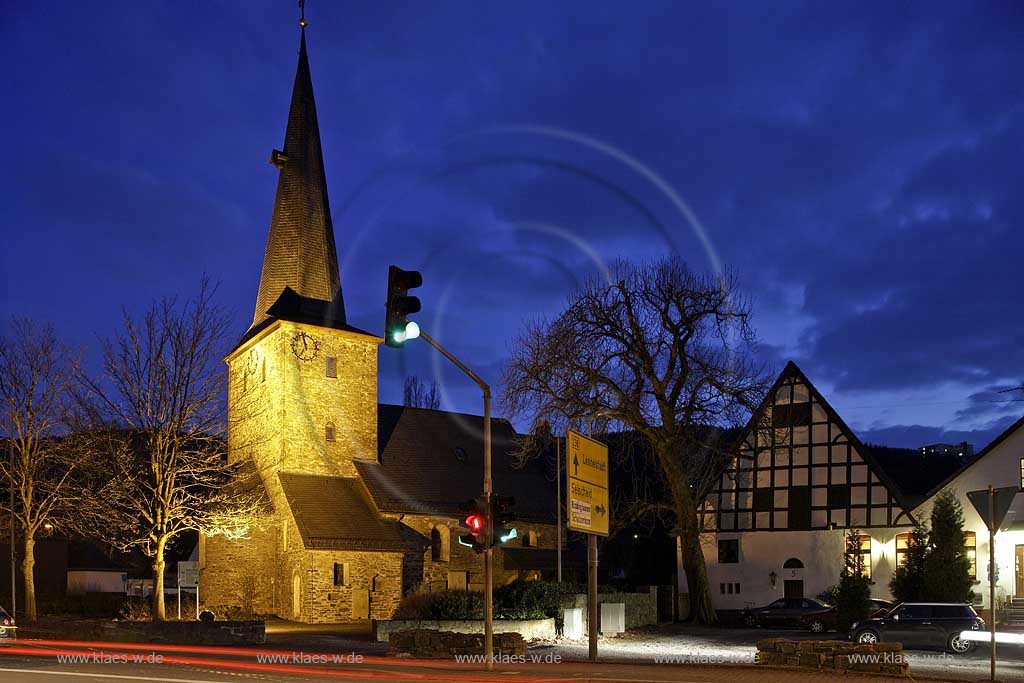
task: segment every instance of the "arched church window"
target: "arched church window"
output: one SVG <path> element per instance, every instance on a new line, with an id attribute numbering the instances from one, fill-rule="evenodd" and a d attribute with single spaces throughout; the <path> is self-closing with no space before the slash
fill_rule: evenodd
<path id="1" fill-rule="evenodd" d="M 327 378 L 337 378 L 337 357 L 329 356 L 325 358 L 326 364 L 326 369 L 325 373 Z"/>
<path id="2" fill-rule="evenodd" d="M 328 422 L 325 428 L 325 438 L 327 442 L 336 442 L 336 430 L 335 426 L 332 422 Z"/>

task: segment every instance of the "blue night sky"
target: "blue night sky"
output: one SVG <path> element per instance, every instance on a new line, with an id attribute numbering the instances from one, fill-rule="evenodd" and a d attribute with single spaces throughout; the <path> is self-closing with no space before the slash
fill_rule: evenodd
<path id="1" fill-rule="evenodd" d="M 1019 168 L 1024 142 L 1024 7 L 1018 3 L 340 2 L 309 0 L 307 37 L 350 323 L 380 333 L 387 264 L 423 270 L 423 326 L 496 384 L 509 345 L 525 320 L 557 312 L 578 280 L 617 256 L 641 261 L 676 251 L 697 270 L 727 265 L 752 299 L 764 360 L 780 371 L 788 358 L 799 364 L 864 440 L 902 446 L 967 439 L 980 448 L 1024 411 L 1024 404 L 999 390 L 1024 382 L 1024 317 L 1020 313 L 1024 210 Z M 137 312 L 158 296 L 194 293 L 203 271 L 221 279 L 220 301 L 235 312 L 239 336 L 251 320 L 278 172 L 266 160 L 283 138 L 298 49 L 297 6 L 288 0 L 233 2 L 5 2 L 0 13 L 6 162 L 0 168 L 4 196 L 4 287 L 0 312 L 54 321 L 63 337 L 97 355 L 97 338 L 116 329 L 122 304 Z M 402 374 L 441 375 L 447 408 L 478 412 L 477 392 L 420 343 L 400 353 L 381 347 L 381 401 L 400 402 Z"/>

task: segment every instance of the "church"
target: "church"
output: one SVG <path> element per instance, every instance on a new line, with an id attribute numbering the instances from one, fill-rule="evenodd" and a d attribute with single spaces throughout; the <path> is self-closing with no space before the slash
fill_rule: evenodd
<path id="1" fill-rule="evenodd" d="M 349 324 L 346 315 L 303 24 L 296 74 L 283 147 L 269 157 L 279 176 L 252 324 L 226 358 L 228 377 L 228 457 L 257 471 L 273 513 L 244 540 L 202 536 L 199 551 L 202 603 L 216 612 L 273 615 L 310 624 L 391 618 L 404 595 L 418 591 L 483 589 L 483 557 L 458 543 L 462 503 L 481 493 L 483 466 L 482 417 L 378 403 L 378 350 L 383 338 Z M 516 434 L 509 421 L 492 419 L 494 492 L 515 497 L 518 538 L 495 552 L 495 584 L 547 576 L 555 567 L 555 483 L 538 462 L 518 462 Z"/>

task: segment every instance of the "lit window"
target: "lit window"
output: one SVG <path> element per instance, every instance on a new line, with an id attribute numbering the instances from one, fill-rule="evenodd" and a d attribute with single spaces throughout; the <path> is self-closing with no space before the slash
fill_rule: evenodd
<path id="1" fill-rule="evenodd" d="M 905 565 L 907 560 L 907 553 L 911 543 L 912 534 L 908 533 L 896 534 L 895 545 L 895 559 L 897 568 Z"/>
<path id="2" fill-rule="evenodd" d="M 964 534 L 965 545 L 967 550 L 967 555 L 970 561 L 970 575 L 972 579 L 977 579 L 977 566 L 976 543 L 976 533 L 972 531 L 966 531 Z"/>
<path id="3" fill-rule="evenodd" d="M 867 578 L 871 579 L 871 537 L 867 535 L 847 536 L 847 543 L 846 558 L 847 566 L 859 572 Z"/>
<path id="4" fill-rule="evenodd" d="M 325 428 L 325 438 L 327 442 L 336 442 L 336 429 L 334 424 L 329 422 Z"/>
<path id="5" fill-rule="evenodd" d="M 337 357 L 328 356 L 326 359 L 326 377 L 331 378 L 337 378 Z"/>

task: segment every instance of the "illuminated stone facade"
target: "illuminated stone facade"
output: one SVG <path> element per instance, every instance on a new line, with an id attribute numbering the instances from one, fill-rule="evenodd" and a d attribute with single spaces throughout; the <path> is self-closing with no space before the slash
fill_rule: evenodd
<path id="1" fill-rule="evenodd" d="M 482 468 L 479 460 L 443 461 L 454 452 L 483 452 L 479 429 L 468 431 L 459 427 L 480 417 L 420 410 L 403 422 L 401 407 L 377 405 L 377 354 L 381 338 L 350 326 L 346 320 L 304 34 L 283 151 L 272 154 L 279 180 L 252 326 L 226 360 L 228 377 L 228 449 L 230 461 L 255 466 L 274 511 L 245 539 L 233 541 L 218 537 L 200 538 L 200 601 L 220 616 L 273 615 L 310 623 L 391 618 L 404 593 L 420 590 L 481 590 L 483 582 L 483 558 L 459 543 L 458 504 L 480 493 Z M 553 517 L 553 505 L 532 508 L 515 551 L 495 553 L 495 584 L 541 575 L 530 563 L 550 563 L 554 553 L 542 557 L 541 547 L 552 548 L 556 533 L 545 521 Z M 543 472 L 514 472 L 507 466 L 514 448 L 514 429 L 500 422 L 504 440 L 494 462 L 504 464 L 504 494 L 529 495 L 545 501 Z M 381 410 L 392 417 L 386 436 L 395 444 L 389 452 L 379 443 Z M 416 467 L 383 467 L 383 456 L 418 459 Z"/>

